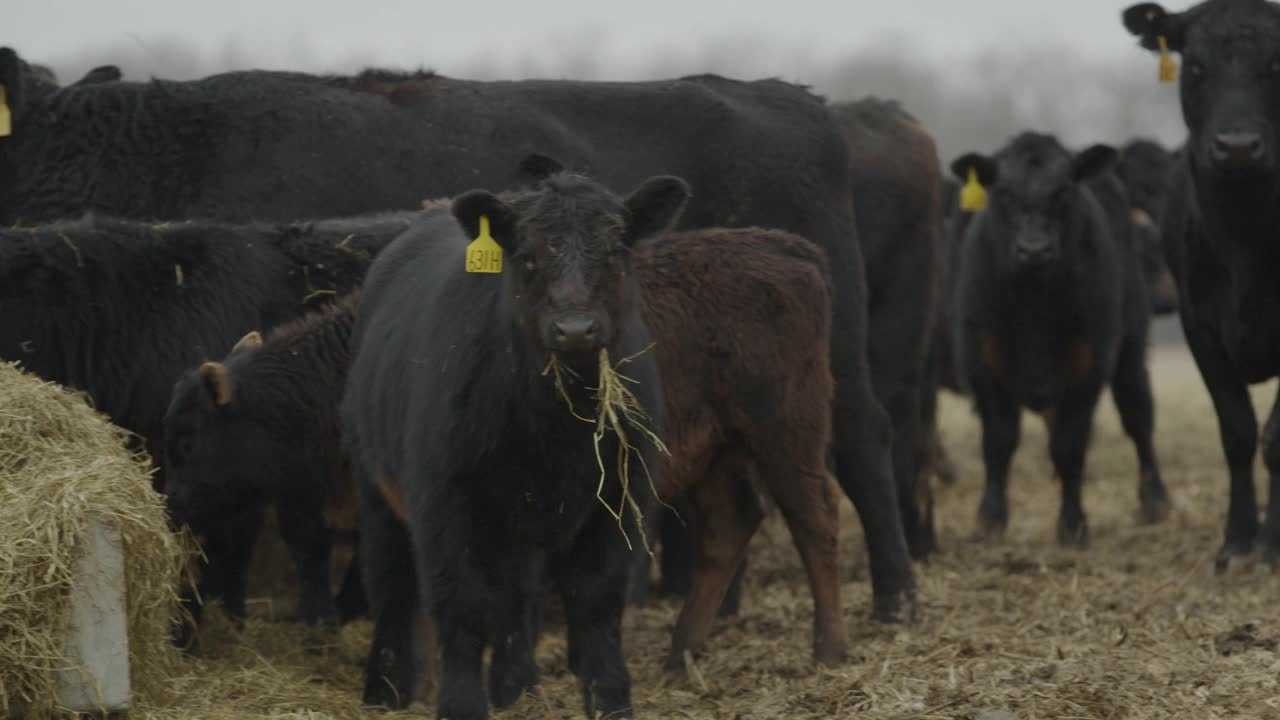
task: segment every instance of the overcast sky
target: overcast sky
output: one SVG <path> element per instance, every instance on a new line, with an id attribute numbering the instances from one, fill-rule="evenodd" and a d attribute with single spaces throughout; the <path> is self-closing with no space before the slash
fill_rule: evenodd
<path id="1" fill-rule="evenodd" d="M 639 61 L 664 48 L 675 54 L 718 37 L 759 37 L 775 51 L 810 63 L 869 45 L 892 44 L 937 61 L 999 48 L 1064 47 L 1093 56 L 1125 56 L 1139 52 L 1118 19 L 1127 4 L 1100 0 L 748 0 L 698 3 L 692 0 L 552 0 L 505 2 L 498 0 L 340 0 L 8 0 L 0 42 L 15 47 L 25 58 L 50 60 L 131 39 L 144 44 L 152 37 L 174 36 L 214 54 L 234 35 L 257 56 L 283 67 L 297 65 L 291 60 L 308 55 L 307 66 L 332 56 L 335 67 L 352 54 L 390 65 L 431 67 L 454 75 L 485 57 L 495 70 L 526 66 L 539 53 L 588 38 L 612 60 L 609 73 L 622 79 L 636 75 Z"/>

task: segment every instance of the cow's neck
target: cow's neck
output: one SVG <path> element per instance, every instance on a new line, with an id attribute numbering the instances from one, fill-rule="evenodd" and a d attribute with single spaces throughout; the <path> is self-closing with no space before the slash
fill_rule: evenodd
<path id="1" fill-rule="evenodd" d="M 1276 245 L 1280 235 L 1280 185 L 1271 174 L 1260 179 L 1237 182 L 1218 180 L 1193 168 L 1192 176 L 1194 192 L 1200 217 L 1210 242 L 1227 250 L 1231 256 L 1238 256 L 1250 262 L 1276 259 L 1278 255 Z"/>

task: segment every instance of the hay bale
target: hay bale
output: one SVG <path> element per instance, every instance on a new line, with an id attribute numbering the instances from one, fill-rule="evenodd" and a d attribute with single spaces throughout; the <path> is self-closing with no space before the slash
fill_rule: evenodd
<path id="1" fill-rule="evenodd" d="M 117 528 L 125 550 L 125 586 L 127 591 L 130 680 L 135 697 L 158 698 L 165 692 L 166 680 L 178 657 L 169 640 L 178 605 L 178 583 L 190 545 L 168 529 L 163 498 L 152 489 L 150 459 L 127 448 L 128 434 L 91 409 L 84 396 L 20 371 L 15 364 L 0 364 L 0 716 L 11 716 L 20 710 L 29 718 L 45 718 L 58 711 L 57 674 L 70 669 L 66 654 L 69 602 L 79 553 L 86 542 L 91 512 Z"/>

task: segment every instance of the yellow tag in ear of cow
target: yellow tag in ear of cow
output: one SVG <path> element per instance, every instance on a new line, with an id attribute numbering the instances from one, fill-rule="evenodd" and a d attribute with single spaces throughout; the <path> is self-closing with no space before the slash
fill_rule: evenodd
<path id="1" fill-rule="evenodd" d="M 489 218 L 485 215 L 479 215 L 479 234 L 468 246 L 466 252 L 466 273 L 502 273 L 503 256 L 502 249 L 490 234 Z"/>
<path id="2" fill-rule="evenodd" d="M 963 211 L 973 212 L 986 209 L 986 191 L 978 180 L 976 168 L 969 167 L 967 175 L 967 180 L 960 193 L 960 206 Z"/>
<path id="3" fill-rule="evenodd" d="M 1160 54 L 1159 59 L 1159 82 L 1164 83 L 1171 83 L 1177 80 L 1178 67 L 1176 62 L 1168 53 L 1167 41 L 1164 35 L 1159 35 L 1157 39 Z"/>
<path id="4" fill-rule="evenodd" d="M 12 132 L 12 123 L 10 110 L 7 104 L 6 92 L 4 84 L 0 84 L 0 137 L 9 136 Z"/>

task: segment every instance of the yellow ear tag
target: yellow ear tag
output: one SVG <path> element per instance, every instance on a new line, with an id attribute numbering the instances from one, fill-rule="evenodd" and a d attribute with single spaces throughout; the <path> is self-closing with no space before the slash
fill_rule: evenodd
<path id="1" fill-rule="evenodd" d="M 1177 80 L 1178 67 L 1176 61 L 1169 55 L 1165 36 L 1161 35 L 1157 37 L 1157 41 L 1160 55 L 1159 60 L 1159 71 L 1158 75 L 1160 83 L 1171 83 Z"/>
<path id="2" fill-rule="evenodd" d="M 4 84 L 0 84 L 0 137 L 11 135 L 12 130 L 11 115 L 10 110 L 7 104 Z"/>
<path id="3" fill-rule="evenodd" d="M 966 184 L 962 188 L 960 194 L 960 206 L 963 211 L 973 212 L 986 209 L 986 191 L 978 180 L 976 169 L 972 167 L 968 169 Z"/>
<path id="4" fill-rule="evenodd" d="M 487 215 L 479 215 L 479 235 L 468 245 L 466 253 L 466 273 L 502 273 L 502 249 L 490 234 L 489 220 Z"/>

